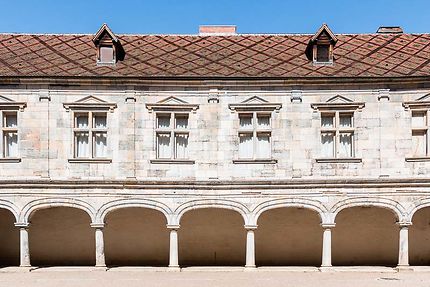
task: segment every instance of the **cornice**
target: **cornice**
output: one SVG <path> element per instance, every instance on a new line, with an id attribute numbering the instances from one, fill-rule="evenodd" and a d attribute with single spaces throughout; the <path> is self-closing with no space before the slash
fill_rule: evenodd
<path id="1" fill-rule="evenodd" d="M 0 180 L 0 190 L 5 189 L 21 189 L 25 188 L 42 189 L 144 189 L 152 189 L 202 190 L 265 190 L 274 189 L 278 190 L 287 189 L 327 189 L 331 188 L 342 189 L 388 188 L 409 188 L 430 187 L 430 178 L 384 178 L 382 179 L 357 178 L 353 179 L 300 179 L 278 180 L 248 180 L 250 181 L 236 180 L 202 181 L 190 181 L 182 180 L 170 181 L 156 180 L 152 181 L 146 180 L 53 180 L 46 179 L 32 180 Z"/>

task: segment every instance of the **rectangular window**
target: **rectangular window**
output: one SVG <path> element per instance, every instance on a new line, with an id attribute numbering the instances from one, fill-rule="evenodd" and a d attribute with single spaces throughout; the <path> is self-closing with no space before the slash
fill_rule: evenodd
<path id="1" fill-rule="evenodd" d="M 114 51 L 113 46 L 100 46 L 99 54 L 100 53 L 99 58 L 100 56 L 99 61 L 102 63 L 112 63 L 114 60 Z"/>
<path id="2" fill-rule="evenodd" d="M 238 133 L 239 139 L 239 159 L 271 159 L 271 129 L 270 114 L 253 112 L 255 113 L 245 113 L 239 114 L 239 129 Z"/>
<path id="3" fill-rule="evenodd" d="M 349 158 L 354 157 L 354 134 L 353 113 L 347 112 L 335 112 L 331 113 L 321 113 L 321 153 L 323 157 L 330 158 Z"/>
<path id="4" fill-rule="evenodd" d="M 156 116 L 156 139 L 157 159 L 188 159 L 189 131 L 188 114 L 180 113 L 158 113 Z"/>
<path id="5" fill-rule="evenodd" d="M 76 112 L 74 115 L 74 158 L 107 158 L 107 113 L 89 112 Z"/>
<path id="6" fill-rule="evenodd" d="M 429 155 L 428 144 L 428 111 L 412 111 L 412 119 L 411 123 L 412 129 L 412 149 L 413 147 L 412 153 L 414 157 L 420 157 Z"/>
<path id="7" fill-rule="evenodd" d="M 329 62 L 330 60 L 329 54 L 330 52 L 330 45 L 317 45 L 317 62 Z"/>
<path id="8" fill-rule="evenodd" d="M 2 111 L 2 146 L 3 144 L 2 153 L 2 158 L 14 158 L 18 157 L 18 131 L 17 112 L 10 112 Z"/>

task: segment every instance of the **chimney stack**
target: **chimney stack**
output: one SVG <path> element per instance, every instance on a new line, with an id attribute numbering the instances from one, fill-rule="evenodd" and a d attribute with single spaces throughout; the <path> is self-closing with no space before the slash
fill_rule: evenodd
<path id="1" fill-rule="evenodd" d="M 379 27 L 376 33 L 381 34 L 401 34 L 403 33 L 403 29 L 399 26 L 383 26 Z"/>
<path id="2" fill-rule="evenodd" d="M 200 26 L 199 27 L 199 35 L 235 35 L 236 33 L 236 26 L 234 25 L 202 25 Z"/>

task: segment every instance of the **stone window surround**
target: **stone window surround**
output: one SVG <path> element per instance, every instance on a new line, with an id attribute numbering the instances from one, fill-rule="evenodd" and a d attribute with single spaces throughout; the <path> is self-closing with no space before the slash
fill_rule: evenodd
<path id="1" fill-rule="evenodd" d="M 148 103 L 147 102 L 146 107 L 150 113 L 154 112 L 154 144 L 156 154 L 157 152 L 157 139 L 156 135 L 157 125 L 157 114 L 169 113 L 174 114 L 176 113 L 181 114 L 188 114 L 188 121 L 190 113 L 195 113 L 200 106 L 196 104 L 191 104 L 184 102 L 182 103 Z M 178 159 L 172 157 L 172 158 L 156 158 L 150 159 L 150 164 L 195 164 L 195 160 L 189 159 Z"/>
<path id="2" fill-rule="evenodd" d="M 5 113 L 12 112 L 16 113 L 17 117 L 17 126 L 16 130 L 18 135 L 18 154 L 19 152 L 19 140 L 20 130 L 19 119 L 19 115 L 18 111 L 23 113 L 25 106 L 26 108 L 26 103 L 24 102 L 3 102 L 5 103 L 0 103 L 0 110 L 1 122 L 3 122 L 3 114 Z M 1 152 L 0 163 L 17 163 L 21 162 L 21 158 L 19 157 L 3 157 L 4 153 L 4 149 L 3 146 L 4 142 L 3 135 L 3 124 L 2 126 L 1 138 L 0 144 Z"/>
<path id="3" fill-rule="evenodd" d="M 320 115 L 326 113 L 351 113 L 353 118 L 354 118 L 356 111 L 360 112 L 364 108 L 365 104 L 364 102 L 356 102 L 334 103 L 329 103 L 315 103 L 311 104 L 312 110 L 320 112 Z M 355 157 L 356 146 L 357 145 L 353 144 L 353 157 L 343 158 L 317 158 L 314 160 L 318 163 L 361 163 L 363 159 Z"/>
<path id="4" fill-rule="evenodd" d="M 107 133 L 109 133 L 109 117 L 107 112 L 113 113 L 113 112 L 117 105 L 113 103 L 102 102 L 96 103 L 76 102 L 74 103 L 64 103 L 63 105 L 67 112 L 72 111 L 71 121 L 72 131 L 72 138 L 71 149 L 72 153 L 70 158 L 68 160 L 69 163 L 111 163 L 113 159 L 106 157 L 108 158 L 79 158 L 75 157 L 75 148 L 76 148 L 74 135 L 75 131 L 74 126 L 75 118 L 75 114 L 80 113 L 106 113 L 106 117 Z M 109 146 L 109 140 L 106 145 Z"/>
<path id="5" fill-rule="evenodd" d="M 264 103 L 249 103 L 229 104 L 229 108 L 232 112 L 236 112 L 239 114 L 251 113 L 255 113 L 270 114 L 270 123 L 272 123 L 272 114 L 275 110 L 278 114 L 283 104 L 277 103 L 272 103 L 266 102 Z M 278 161 L 272 158 L 266 159 L 257 159 L 259 158 L 251 159 L 245 159 L 237 158 L 232 161 L 235 164 L 276 164 Z M 271 148 L 273 145 L 272 140 L 271 142 Z M 239 127 L 237 130 L 239 131 Z M 271 154 L 272 156 L 272 151 Z"/>
<path id="6" fill-rule="evenodd" d="M 413 156 L 405 157 L 405 161 L 408 162 L 423 162 L 430 161 L 430 141 L 429 131 L 430 122 L 429 124 L 430 108 L 430 101 L 409 101 L 402 104 L 406 111 L 410 111 L 412 117 L 412 112 L 426 112 L 427 122 L 427 136 L 426 141 L 427 147 L 427 151 L 425 156 Z M 411 130 L 413 130 L 413 127 L 411 127 Z"/>

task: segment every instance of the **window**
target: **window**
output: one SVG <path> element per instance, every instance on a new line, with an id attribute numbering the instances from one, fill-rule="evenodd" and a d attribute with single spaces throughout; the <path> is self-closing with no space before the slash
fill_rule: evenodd
<path id="1" fill-rule="evenodd" d="M 317 45 L 317 49 L 316 54 L 317 52 L 316 58 L 317 62 L 323 63 L 324 62 L 330 62 L 330 45 Z"/>
<path id="2" fill-rule="evenodd" d="M 412 123 L 411 121 L 412 129 L 412 143 L 413 147 L 412 154 L 415 157 L 429 156 L 428 135 L 429 124 L 428 119 L 428 110 L 422 111 L 418 110 L 412 112 Z"/>
<path id="3" fill-rule="evenodd" d="M 113 46 L 100 46 L 99 49 L 99 62 L 102 63 L 113 63 L 114 61 L 114 51 Z"/>
<path id="4" fill-rule="evenodd" d="M 188 123 L 188 114 L 184 113 L 177 113 L 172 112 L 168 113 L 157 113 L 156 118 L 156 149 L 157 159 L 188 159 L 189 128 Z"/>
<path id="5" fill-rule="evenodd" d="M 238 133 L 239 139 L 239 159 L 271 159 L 271 123 L 270 114 L 253 112 L 254 113 L 243 113 L 239 114 L 239 121 L 240 125 Z"/>
<path id="6" fill-rule="evenodd" d="M 13 111 L 1 111 L 2 121 L 2 158 L 18 158 L 18 129 L 17 112 Z"/>
<path id="7" fill-rule="evenodd" d="M 334 112 L 330 113 L 321 113 L 321 146 L 322 156 L 326 158 L 350 158 L 354 157 L 354 131 L 353 114 L 349 112 Z"/>
<path id="8" fill-rule="evenodd" d="M 74 112 L 74 158 L 107 158 L 107 113 L 99 112 Z"/>

